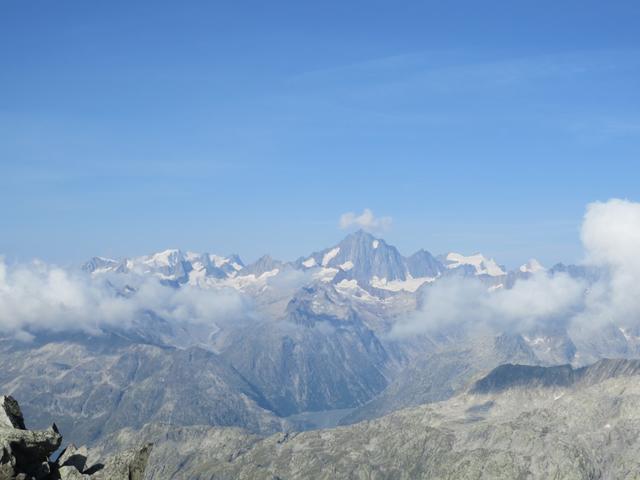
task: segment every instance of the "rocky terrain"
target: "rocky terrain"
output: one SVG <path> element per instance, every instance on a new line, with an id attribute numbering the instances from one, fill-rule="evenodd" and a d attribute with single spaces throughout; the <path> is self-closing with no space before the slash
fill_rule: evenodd
<path id="1" fill-rule="evenodd" d="M 73 444 L 69 445 L 52 461 L 52 456 L 61 445 L 63 438 L 55 424 L 46 430 L 35 431 L 26 429 L 23 416 L 17 401 L 10 396 L 1 396 L 0 401 L 0 480 L 86 480 L 92 479 L 101 480 L 142 480 L 152 448 L 150 444 L 133 448 L 118 454 L 111 456 L 100 462 L 90 462 L 87 447 L 76 448 Z"/>
<path id="2" fill-rule="evenodd" d="M 54 419 L 70 440 L 76 443 L 90 443 L 104 435 L 124 427 L 139 428 L 149 422 L 169 422 L 179 425 L 203 425 L 242 426 L 256 432 L 269 433 L 282 429 L 282 421 L 272 412 L 263 396 L 232 367 L 215 353 L 198 348 L 182 349 L 143 344 L 106 337 L 49 341 L 39 345 L 17 346 L 12 343 L 0 343 L 0 355 L 3 367 L 0 372 L 0 386 L 20 401 L 32 424 L 43 428 Z"/>
<path id="3" fill-rule="evenodd" d="M 640 478 L 640 362 L 628 360 L 603 360 L 586 368 L 507 365 L 499 367 L 473 384 L 469 390 L 446 401 L 398 411 L 378 419 L 338 428 L 297 433 L 282 433 L 262 438 L 237 429 L 172 428 L 168 426 L 150 425 L 138 432 L 124 430 L 106 440 L 104 451 L 151 439 L 159 441 L 150 458 L 148 479 L 363 479 L 541 479 L 612 480 Z"/>

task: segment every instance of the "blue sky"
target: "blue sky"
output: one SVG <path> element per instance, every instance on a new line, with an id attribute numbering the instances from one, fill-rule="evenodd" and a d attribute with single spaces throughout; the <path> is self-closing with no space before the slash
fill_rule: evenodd
<path id="1" fill-rule="evenodd" d="M 382 236 L 408 254 L 421 247 L 434 251 L 484 252 L 513 267 L 534 255 L 546 263 L 580 260 L 579 228 L 586 203 L 616 197 L 638 200 L 640 163 L 640 2 L 563 1 L 445 2 L 350 1 L 296 2 L 0 0 L 0 253 L 17 260 L 40 258 L 61 263 L 78 262 L 92 255 L 136 255 L 170 247 L 222 253 L 238 252 L 248 261 L 266 252 L 287 260 L 334 243 L 346 233 L 337 226 L 342 213 L 367 209 L 394 220 Z"/>

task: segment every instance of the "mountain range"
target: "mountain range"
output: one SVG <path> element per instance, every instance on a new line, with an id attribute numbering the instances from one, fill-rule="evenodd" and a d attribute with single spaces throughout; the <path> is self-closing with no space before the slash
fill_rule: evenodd
<path id="1" fill-rule="evenodd" d="M 141 275 L 153 275 L 166 282 L 204 286 L 227 285 L 242 288 L 250 283 L 275 276 L 289 269 L 311 273 L 311 278 L 338 285 L 348 286 L 354 280 L 360 288 L 367 290 L 407 291 L 414 292 L 421 286 L 451 272 L 490 278 L 503 278 L 507 276 L 505 268 L 479 254 L 467 256 L 456 253 L 434 256 L 426 250 L 421 250 L 405 258 L 394 246 L 362 230 L 349 235 L 336 245 L 290 262 L 277 260 L 265 255 L 249 265 L 245 265 L 238 255 L 222 256 L 205 253 L 183 252 L 177 249 L 171 249 L 145 256 L 119 260 L 95 256 L 83 265 L 83 270 L 95 275 L 110 273 L 133 273 Z M 533 272 L 531 265 L 526 264 L 516 271 L 524 274 Z M 534 269 L 544 269 L 537 261 L 533 261 Z"/>
<path id="2" fill-rule="evenodd" d="M 630 359 L 640 357 L 640 330 L 610 321 L 588 330 L 576 329 L 562 315 L 539 322 L 516 324 L 493 320 L 510 309 L 490 310 L 489 323 L 481 311 L 504 291 L 526 296 L 539 283 L 572 279 L 586 292 L 606 273 L 589 266 L 559 264 L 547 269 L 534 259 L 511 271 L 484 255 L 432 254 L 424 249 L 406 257 L 382 239 L 358 230 L 335 245 L 289 262 L 265 256 L 246 266 L 237 254 L 227 256 L 171 250 L 125 259 L 94 257 L 81 266 L 83 281 L 103 287 L 107 295 L 125 303 L 149 295 L 145 282 L 162 286 L 153 294 L 162 297 L 182 292 L 177 301 L 199 304 L 146 304 L 124 323 L 99 324 L 99 330 L 29 330 L 32 340 L 25 342 L 8 335 L 0 338 L 0 391 L 17 399 L 35 427 L 45 427 L 55 418 L 68 440 L 108 452 L 110 444 L 124 446 L 130 440 L 156 442 L 158 455 L 173 459 L 164 466 L 151 459 L 150 478 L 309 478 L 375 478 L 465 478 L 473 472 L 491 472 L 502 461 L 514 475 L 550 473 L 538 458 L 525 461 L 487 432 L 501 427 L 518 436 L 518 415 L 543 415 L 512 403 L 513 391 L 538 406 L 538 392 L 564 391 L 581 399 L 599 383 L 588 365 L 608 357 Z M 456 303 L 470 295 L 481 294 L 481 303 L 464 308 L 461 321 L 399 335 L 397 328 L 438 309 L 454 309 Z M 483 458 L 471 419 L 481 415 L 487 423 L 481 437 L 490 439 L 491 455 Z M 635 367 L 623 366 L 620 378 L 609 371 L 600 380 L 614 386 L 635 375 Z M 448 452 L 453 444 L 461 447 L 441 461 L 425 459 L 426 452 Z M 339 477 L 317 473 L 318 461 L 334 465 Z M 575 478 L 592 468 L 619 468 L 604 458 L 600 464 L 586 467 Z M 569 425 L 553 441 L 565 441 L 577 431 Z M 571 472 L 582 454 L 572 450 L 567 468 Z M 351 450 L 358 462 L 336 452 L 340 444 Z M 287 463 L 275 450 L 300 461 L 299 468 Z M 197 445 L 220 449 L 212 458 Z M 549 420 L 541 417 L 531 423 L 548 429 Z M 178 438 L 186 446 L 170 453 Z M 497 425 L 500 418 L 509 418 L 508 428 Z M 472 290 L 449 291 L 459 283 Z M 316 429 L 340 426 L 344 428 L 313 433 Z M 531 439 L 522 442 L 521 453 L 531 446 Z M 298 449 L 309 450 L 309 457 L 294 454 Z M 220 299 L 233 303 L 233 315 Z M 546 396 L 540 408 L 551 408 Z M 417 471 L 405 466 L 415 462 Z"/>

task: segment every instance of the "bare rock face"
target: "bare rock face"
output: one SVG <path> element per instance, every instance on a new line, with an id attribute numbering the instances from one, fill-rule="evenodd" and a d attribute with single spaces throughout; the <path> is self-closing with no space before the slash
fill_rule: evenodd
<path id="1" fill-rule="evenodd" d="M 78 448 L 70 444 L 58 457 L 56 461 L 51 461 L 51 455 L 61 446 L 62 436 L 54 423 L 48 430 L 33 431 L 26 429 L 23 416 L 17 401 L 9 396 L 1 396 L 0 401 L 0 480 L 73 480 L 78 479 L 127 480 L 142 480 L 151 449 L 150 444 L 115 455 L 104 462 L 87 467 L 87 449 L 83 447 Z"/>
<path id="2" fill-rule="evenodd" d="M 91 476 L 92 479 L 103 480 L 143 480 L 146 467 L 152 447 L 152 444 L 147 444 L 141 448 L 132 449 L 116 455 L 107 460 L 103 469 Z"/>

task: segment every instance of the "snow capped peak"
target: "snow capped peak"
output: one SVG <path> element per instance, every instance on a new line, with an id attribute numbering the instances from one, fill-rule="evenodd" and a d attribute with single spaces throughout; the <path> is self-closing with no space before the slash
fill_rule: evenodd
<path id="1" fill-rule="evenodd" d="M 148 265 L 159 266 L 172 266 L 184 260 L 184 257 L 182 253 L 179 249 L 168 249 L 163 251 L 150 255 L 144 258 L 142 262 Z"/>
<path id="2" fill-rule="evenodd" d="M 477 275 L 501 276 L 506 274 L 502 267 L 497 264 L 494 259 L 487 259 L 480 253 L 469 256 L 465 256 L 458 253 L 452 252 L 446 255 L 447 268 L 452 269 L 467 265 L 474 267 L 476 276 Z"/>
<path id="3" fill-rule="evenodd" d="M 114 259 L 98 256 L 93 257 L 82 266 L 83 270 L 92 274 L 96 274 L 117 271 L 122 267 L 122 262 Z"/>
<path id="4" fill-rule="evenodd" d="M 178 249 L 168 249 L 156 253 L 122 260 L 117 260 L 100 257 L 94 257 L 83 265 L 83 269 L 93 275 L 109 273 L 121 273 L 128 272 L 140 275 L 150 275 L 158 278 L 162 281 L 174 282 L 178 284 L 187 283 L 200 285 L 209 281 L 221 280 L 235 276 L 245 266 L 236 254 L 226 257 L 189 251 L 183 252 Z"/>
<path id="5" fill-rule="evenodd" d="M 268 278 L 297 270 L 307 272 L 304 276 L 292 273 L 293 277 L 309 284 L 341 285 L 345 291 L 366 291 L 373 298 L 385 298 L 392 293 L 413 293 L 426 284 L 439 281 L 440 277 L 460 268 L 455 274 L 462 274 L 466 276 L 492 277 L 499 283 L 506 274 L 505 269 L 494 260 L 479 253 L 468 255 L 453 252 L 437 257 L 423 249 L 405 257 L 393 246 L 365 231 L 361 230 L 348 235 L 338 244 L 302 257 L 293 262 L 283 262 L 266 255 L 246 267 L 236 254 L 227 256 L 170 249 L 144 256 L 122 259 L 94 257 L 82 267 L 93 275 L 124 272 L 136 275 L 151 275 L 174 286 L 191 285 L 206 288 L 235 288 L 245 292 L 259 292 L 267 288 L 276 288 Z M 520 267 L 515 273 L 531 273 L 546 270 L 537 260 L 533 259 Z"/>
<path id="6" fill-rule="evenodd" d="M 530 259 L 528 262 L 519 267 L 519 271 L 525 273 L 534 273 L 547 270 L 545 268 L 538 260 L 534 259 Z"/>

